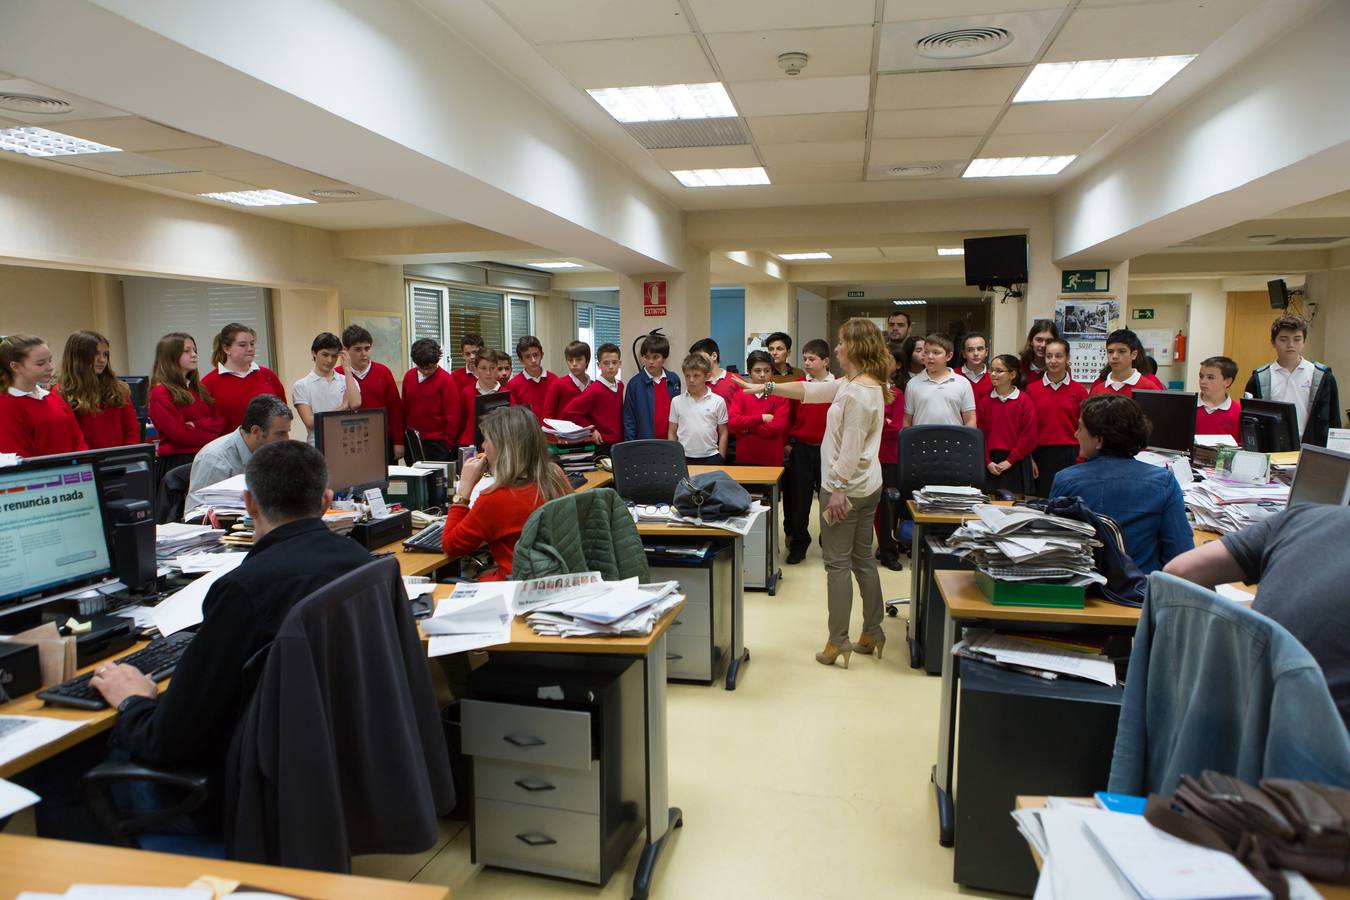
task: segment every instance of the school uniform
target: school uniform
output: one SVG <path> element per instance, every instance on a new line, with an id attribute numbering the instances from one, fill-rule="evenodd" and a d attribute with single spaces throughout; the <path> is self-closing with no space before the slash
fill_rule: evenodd
<path id="1" fill-rule="evenodd" d="M 404 424 L 402 404 L 397 385 L 390 369 L 381 363 L 371 361 L 364 373 L 353 370 L 348 373 L 340 366 L 336 368 L 337 373 L 348 374 L 357 379 L 361 398 L 361 409 L 384 409 L 386 414 L 387 456 L 390 465 L 394 462 L 393 445 L 404 445 Z"/>
<path id="2" fill-rule="evenodd" d="M 1067 371 L 1061 381 L 1053 383 L 1047 373 L 1029 384 L 1025 390 L 1036 409 L 1037 429 L 1037 443 L 1032 455 L 1038 474 L 1035 479 L 1034 494 L 1043 497 L 1048 496 L 1057 473 L 1075 464 L 1079 451 L 1076 434 L 1081 405 L 1088 395 L 1086 386 L 1073 380 Z"/>
<path id="3" fill-rule="evenodd" d="M 926 370 L 910 378 L 905 389 L 907 415 L 911 425 L 941 424 L 963 426 L 963 414 L 976 409 L 974 393 L 967 379 L 950 370 L 942 378 L 934 380 Z"/>
<path id="4" fill-rule="evenodd" d="M 716 379 L 708 379 L 707 384 L 709 389 L 723 399 L 730 415 L 733 405 L 733 401 L 737 396 L 746 393 L 736 382 L 728 371 L 724 370 L 722 376 Z"/>
<path id="5" fill-rule="evenodd" d="M 966 378 L 972 384 L 972 389 L 978 398 L 981 388 L 986 390 L 991 389 L 991 384 L 988 380 L 988 365 L 976 373 L 964 366 L 957 366 L 954 371 Z"/>
<path id="6" fill-rule="evenodd" d="M 1154 376 L 1144 374 L 1135 368 L 1129 377 L 1123 381 L 1114 381 L 1109 372 L 1103 377 L 1094 382 L 1089 391 L 1089 396 L 1106 393 L 1113 393 L 1123 396 L 1132 396 L 1134 390 L 1164 390 L 1162 383 Z"/>
<path id="7" fill-rule="evenodd" d="M 462 426 L 458 441 L 460 448 L 476 444 L 475 436 L 476 424 L 476 398 L 500 392 L 500 385 L 490 389 L 484 389 L 476 382 L 471 386 L 464 388 L 460 394 L 460 404 Z"/>
<path id="8" fill-rule="evenodd" d="M 130 398 L 126 397 L 122 406 L 101 406 L 94 412 L 74 413 L 88 449 L 102 449 L 141 443 L 140 423 Z M 59 394 L 59 388 L 52 386 L 52 392 Z"/>
<path id="9" fill-rule="evenodd" d="M 328 378 L 312 371 L 304 377 L 296 381 L 293 387 L 293 400 L 297 406 L 302 404 L 310 407 L 312 414 L 316 416 L 320 413 L 340 410 L 344 401 L 347 382 L 346 376 L 335 370 Z M 315 446 L 315 432 L 313 426 L 307 429 L 307 441 L 311 446 Z"/>
<path id="10" fill-rule="evenodd" d="M 1226 396 L 1219 405 L 1209 406 L 1201 399 L 1197 397 L 1196 424 L 1195 435 L 1216 435 L 1225 434 L 1230 436 L 1241 446 L 1241 403 Z"/>
<path id="11" fill-rule="evenodd" d="M 453 370 L 450 374 L 454 383 L 456 396 L 460 396 L 466 387 L 470 387 L 477 383 L 477 377 L 475 369 L 466 367 L 465 368 Z"/>
<path id="12" fill-rule="evenodd" d="M 558 380 L 558 376 L 544 369 L 538 378 L 533 377 L 524 371 L 519 372 L 508 381 L 507 386 L 513 405 L 527 406 L 538 420 L 542 421 L 548 393 L 553 382 Z"/>
<path id="13" fill-rule="evenodd" d="M 1302 443 L 1326 447 L 1329 429 L 1341 427 L 1341 409 L 1337 382 L 1331 368 L 1322 363 L 1301 358 L 1299 363 L 1292 372 L 1285 370 L 1275 361 L 1254 371 L 1248 381 L 1244 396 L 1294 403 L 1296 411 L 1297 421 Z"/>
<path id="14" fill-rule="evenodd" d="M 831 404 L 824 403 L 808 404 L 792 399 L 789 403 L 789 422 L 787 436 L 789 444 L 788 460 L 783 480 L 784 533 L 787 539 L 789 554 L 803 555 L 810 546 L 809 522 L 812 499 L 818 495 L 821 487 L 821 446 L 826 425 L 826 417 Z M 834 381 L 834 374 L 827 372 L 821 381 Z"/>
<path id="15" fill-rule="evenodd" d="M 737 437 L 736 460 L 737 465 L 782 466 L 790 413 L 789 400 L 780 396 L 755 395 L 745 391 L 739 391 L 732 395 L 727 421 L 729 432 Z M 762 417 L 766 414 L 773 416 L 771 422 L 764 422 Z"/>
<path id="16" fill-rule="evenodd" d="M 246 373 L 237 373 L 227 368 L 223 363 L 201 377 L 201 383 L 213 398 L 216 410 L 222 421 L 222 433 L 240 427 L 246 407 L 252 398 L 264 394 L 271 394 L 286 402 L 286 393 L 279 378 L 275 372 L 254 362 Z"/>
<path id="17" fill-rule="evenodd" d="M 1020 365 L 1023 383 L 1028 385 L 1041 378 L 1045 372 L 1044 368 L 1036 366 L 1032 361 L 1022 358 Z"/>
<path id="18" fill-rule="evenodd" d="M 899 488 L 900 478 L 900 469 L 898 457 L 898 435 L 903 426 L 905 410 L 905 392 L 892 384 L 893 401 L 885 407 L 882 432 L 878 452 L 878 459 L 882 470 L 883 488 Z M 888 565 L 899 562 L 900 547 L 895 534 L 889 526 L 892 513 L 884 494 L 881 502 L 878 506 L 873 523 L 878 537 L 878 559 Z M 894 519 L 898 527 L 899 516 Z"/>
<path id="19" fill-rule="evenodd" d="M 578 378 L 570 372 L 554 377 L 549 384 L 541 412 L 541 418 L 565 419 L 564 411 L 573 399 L 579 396 L 590 383 L 589 379 L 583 380 Z"/>
<path id="20" fill-rule="evenodd" d="M 993 389 L 981 393 L 977 403 L 977 422 L 984 436 L 986 464 L 992 463 L 1011 462 L 1011 467 L 999 476 L 986 473 L 986 491 L 1008 490 L 1025 495 L 1032 492 L 1030 457 L 1039 437 L 1035 404 L 1025 392 L 1015 388 L 1006 396 L 1001 396 Z"/>
<path id="21" fill-rule="evenodd" d="M 719 449 L 719 427 L 728 423 L 729 417 L 725 401 L 710 390 L 706 390 L 697 398 L 686 392 L 672 400 L 669 413 L 669 425 L 675 427 L 676 440 L 683 446 L 688 464 L 719 465 L 724 462 Z"/>
<path id="22" fill-rule="evenodd" d="M 665 439 L 668 433 L 671 402 L 682 393 L 680 377 L 667 369 L 653 378 L 643 367 L 629 383 L 625 393 L 623 407 L 623 440 L 648 439 Z"/>
<path id="23" fill-rule="evenodd" d="M 424 376 L 417 367 L 408 370 L 403 377 L 403 410 L 406 429 L 417 432 L 421 439 L 426 459 L 438 461 L 454 461 L 454 449 L 460 433 L 461 415 L 459 394 L 452 374 L 439 367 L 429 376 Z"/>
<path id="24" fill-rule="evenodd" d="M 624 414 L 625 392 L 622 380 L 617 378 L 612 382 L 606 382 L 602 376 L 592 380 L 581 393 L 570 401 L 562 412 L 561 417 L 578 425 L 590 427 L 598 431 L 605 446 L 620 442 L 624 439 Z"/>
<path id="25" fill-rule="evenodd" d="M 0 395 L 0 452 L 13 453 L 26 458 L 85 450 L 89 448 L 74 413 L 58 393 L 46 389 L 39 385 L 31 392 L 24 392 L 12 386 Z"/>
<path id="26" fill-rule="evenodd" d="M 202 398 L 198 392 L 191 391 L 192 400 L 186 405 L 176 405 L 167 386 L 159 384 L 150 389 L 148 401 L 149 416 L 160 438 L 157 450 L 157 481 L 175 467 L 191 463 L 198 451 L 223 433 L 222 419 L 216 407 Z"/>

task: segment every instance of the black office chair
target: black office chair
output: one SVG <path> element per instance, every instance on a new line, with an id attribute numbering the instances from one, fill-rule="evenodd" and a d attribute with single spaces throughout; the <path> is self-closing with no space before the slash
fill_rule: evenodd
<path id="1" fill-rule="evenodd" d="M 611 451 L 614 480 L 614 488 L 624 500 L 641 504 L 672 503 L 677 485 L 689 475 L 682 444 L 676 441 L 662 440 L 637 440 L 613 444 Z"/>
<path id="2" fill-rule="evenodd" d="M 425 449 L 419 432 L 411 428 L 405 428 L 405 462 L 410 466 L 417 462 L 426 461 Z"/>
<path id="3" fill-rule="evenodd" d="M 164 476 L 156 496 L 156 524 L 162 524 L 181 521 L 185 513 L 185 503 L 190 484 L 191 464 L 184 464 L 169 470 Z"/>

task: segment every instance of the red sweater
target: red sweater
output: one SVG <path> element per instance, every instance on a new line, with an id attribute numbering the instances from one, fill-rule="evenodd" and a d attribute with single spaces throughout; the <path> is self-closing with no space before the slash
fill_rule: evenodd
<path id="1" fill-rule="evenodd" d="M 530 380 L 523 371 L 510 378 L 507 387 L 511 396 L 513 405 L 527 405 L 540 421 L 544 418 L 548 395 L 553 383 L 559 380 L 559 376 L 545 370 L 538 382 Z"/>
<path id="2" fill-rule="evenodd" d="M 1025 390 L 1036 409 L 1036 417 L 1038 429 L 1037 446 L 1078 446 L 1076 434 L 1081 404 L 1087 398 L 1087 389 L 1084 385 L 1069 378 L 1068 382 L 1057 389 L 1045 387 L 1042 376 L 1031 382 Z"/>
<path id="3" fill-rule="evenodd" d="M 563 419 L 565 410 L 573 399 L 580 396 L 582 389 L 578 388 L 569 373 L 555 377 L 549 385 L 545 399 L 541 418 Z"/>
<path id="4" fill-rule="evenodd" d="M 465 388 L 476 384 L 477 380 L 477 376 L 473 371 L 462 368 L 457 368 L 453 372 L 449 373 L 454 381 L 456 396 L 460 396 Z"/>
<path id="5" fill-rule="evenodd" d="M 15 453 L 25 458 L 85 450 L 89 448 L 74 414 L 62 398 L 54 391 L 47 393 L 41 401 L 28 396 L 16 397 L 0 389 L 0 452 Z"/>
<path id="6" fill-rule="evenodd" d="M 723 399 L 730 415 L 733 405 L 733 401 L 736 396 L 745 393 L 736 383 L 729 372 L 715 383 L 709 381 L 708 385 L 712 392 Z"/>
<path id="7" fill-rule="evenodd" d="M 592 427 L 599 431 L 603 442 L 610 444 L 623 441 L 623 428 L 622 415 L 624 391 L 623 382 L 619 380 L 619 390 L 611 390 L 598 379 L 593 379 L 583 392 L 571 400 L 562 412 L 562 418 L 579 425 Z"/>
<path id="8" fill-rule="evenodd" d="M 1196 435 L 1226 434 L 1231 436 L 1241 445 L 1241 403 L 1232 399 L 1229 408 L 1225 410 L 1208 411 L 1203 405 L 1197 406 L 1196 417 Z"/>
<path id="9" fill-rule="evenodd" d="M 460 446 L 475 445 L 476 409 L 476 398 L 483 395 L 479 393 L 476 380 L 475 383 L 461 390 L 459 402 L 462 425 L 458 442 Z"/>
<path id="10" fill-rule="evenodd" d="M 668 376 L 659 383 L 652 382 L 654 402 L 653 401 L 654 434 L 658 437 L 669 434 L 669 417 L 672 400 L 668 387 Z"/>
<path id="11" fill-rule="evenodd" d="M 795 400 L 790 401 L 791 419 L 788 434 L 789 439 L 795 442 L 816 445 L 821 445 L 826 425 L 826 417 L 831 404 L 827 403 L 805 403 Z"/>
<path id="12" fill-rule="evenodd" d="M 452 557 L 464 557 L 486 545 L 498 568 L 480 576 L 479 581 L 505 581 L 510 579 L 514 549 L 524 525 L 533 511 L 545 502 L 535 485 L 485 489 L 471 509 L 461 504 L 450 507 L 443 529 L 443 552 Z"/>
<path id="13" fill-rule="evenodd" d="M 885 464 L 898 464 L 898 433 L 902 429 L 905 410 L 904 392 L 892 384 L 893 400 L 885 409 L 883 426 L 878 453 L 878 462 Z"/>
<path id="14" fill-rule="evenodd" d="M 251 398 L 263 394 L 271 394 L 286 402 L 286 396 L 284 388 L 277 375 L 270 369 L 261 366 L 244 377 L 233 374 L 221 375 L 215 368 L 201 377 L 201 383 L 210 392 L 215 404 L 215 410 L 222 423 L 222 434 L 241 427 L 245 410 Z"/>
<path id="15" fill-rule="evenodd" d="M 418 370 L 412 367 L 403 376 L 403 417 L 406 427 L 418 432 L 422 439 L 442 442 L 453 447 L 458 439 L 461 423 L 461 414 L 458 391 L 451 374 L 440 368 L 429 378 L 419 383 Z"/>
<path id="16" fill-rule="evenodd" d="M 1163 385 L 1155 376 L 1140 373 L 1140 379 L 1133 385 L 1125 385 L 1119 390 L 1113 392 L 1122 396 L 1132 396 L 1133 390 L 1165 390 Z M 1091 385 L 1089 396 L 1103 393 L 1112 392 L 1111 388 L 1107 387 L 1105 378 L 1100 378 Z"/>
<path id="17" fill-rule="evenodd" d="M 134 406 L 128 396 L 121 407 L 104 407 L 95 412 L 75 415 L 89 449 L 99 449 L 138 444 L 141 440 L 140 427 Z M 52 391 L 59 394 L 59 389 L 53 385 Z"/>
<path id="18" fill-rule="evenodd" d="M 1016 399 L 1002 400 L 992 397 L 992 388 L 988 391 L 981 390 L 977 396 L 977 418 L 978 424 L 985 437 L 985 453 L 986 463 L 991 462 L 990 451 L 999 450 L 1008 452 L 1007 461 L 1015 464 L 1031 453 L 1037 444 L 1038 430 L 1035 404 L 1025 391 L 1018 391 Z"/>
<path id="19" fill-rule="evenodd" d="M 388 435 L 394 445 L 403 445 L 405 440 L 403 406 L 394 377 L 388 367 L 378 362 L 372 361 L 364 378 L 358 378 L 362 409 L 372 409 L 383 408 L 386 412 L 386 423 Z M 343 367 L 337 366 L 336 371 L 345 375 Z"/>
<path id="20" fill-rule="evenodd" d="M 221 414 L 216 406 L 203 400 L 193 391 L 193 401 L 180 407 L 172 401 L 168 387 L 161 384 L 150 388 L 148 403 L 148 414 L 160 438 L 157 451 L 159 456 L 194 454 L 208 443 L 224 433 Z"/>
<path id="21" fill-rule="evenodd" d="M 729 431 L 736 436 L 736 462 L 741 465 L 782 466 L 784 461 L 784 449 L 791 410 L 789 400 L 779 396 L 758 396 L 738 390 L 731 395 L 728 424 Z M 773 417 L 769 423 L 762 420 L 765 413 Z M 729 382 L 730 378 L 724 378 L 722 382 Z"/>

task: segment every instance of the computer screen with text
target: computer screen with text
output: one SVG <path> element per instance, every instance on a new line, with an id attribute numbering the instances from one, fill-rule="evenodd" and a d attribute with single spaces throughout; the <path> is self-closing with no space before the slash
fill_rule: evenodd
<path id="1" fill-rule="evenodd" d="M 86 463 L 0 470 L 0 602 L 42 593 L 111 575 L 111 566 L 107 537 L 93 465 Z"/>

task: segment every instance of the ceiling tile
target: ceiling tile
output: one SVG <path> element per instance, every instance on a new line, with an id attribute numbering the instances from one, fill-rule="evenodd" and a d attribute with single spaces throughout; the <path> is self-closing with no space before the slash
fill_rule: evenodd
<path id="1" fill-rule="evenodd" d="M 546 45 L 540 49 L 572 82 L 582 88 L 616 87 L 655 84 L 704 83 L 718 80 L 697 39 L 691 34 L 655 37 L 562 43 Z"/>
<path id="2" fill-rule="evenodd" d="M 166 150 L 211 147 L 216 146 L 216 142 L 192 134 L 134 117 L 118 117 L 61 123 L 60 130 L 64 133 L 130 151 Z"/>
<path id="3" fill-rule="evenodd" d="M 217 174 L 264 189 L 277 190 L 299 196 L 306 196 L 309 191 L 323 189 L 339 189 L 358 190 L 363 200 L 382 196 L 323 176 L 293 167 L 281 166 L 274 163 L 271 167 L 242 170 L 218 170 Z"/>
<path id="4" fill-rule="evenodd" d="M 1044 57 L 1045 62 L 1171 55 L 1200 52 L 1222 34 L 1255 5 L 1256 0 L 1238 0 L 1234 2 L 1202 2 L 1198 0 L 1173 0 L 1175 2 L 1081 9 L 1075 11 Z"/>
<path id="5" fill-rule="evenodd" d="M 1083 132 L 1039 132 L 1031 134 L 996 134 L 989 139 L 981 150 L 980 155 L 987 158 L 994 157 L 1077 155 L 1083 152 L 1102 136 L 1102 131 Z"/>
<path id="6" fill-rule="evenodd" d="M 187 173 L 179 174 L 141 176 L 135 178 L 133 184 L 146 184 L 194 195 L 204 193 L 254 190 L 254 185 L 208 173 Z"/>
<path id="7" fill-rule="evenodd" d="M 629 0 L 569 0 L 565 4 L 553 0 L 495 0 L 493 6 L 528 39 L 537 44 L 557 42 L 580 41 L 690 33 L 690 28 L 677 0 L 644 0 L 640 3 Z"/>
<path id="8" fill-rule="evenodd" d="M 888 22 L 944 18 L 972 15 L 983 15 L 1060 8 L 1066 6 L 1066 0 L 886 0 L 884 20 Z"/>
<path id="9" fill-rule="evenodd" d="M 820 0 L 689 0 L 698 25 L 704 33 L 761 30 L 767 22 L 782 28 L 815 28 L 848 25 L 870 25 L 873 20 L 875 5 L 874 0 L 833 0 L 827 3 Z"/>
<path id="10" fill-rule="evenodd" d="M 1000 105 L 1008 101 L 1017 85 L 1027 71 L 1025 67 L 882 75 L 877 80 L 876 109 L 881 110 L 937 108 Z"/>
<path id="11" fill-rule="evenodd" d="M 761 162 L 755 153 L 754 148 L 748 145 L 722 147 L 703 147 L 657 150 L 650 151 L 652 156 L 667 170 L 710 168 L 735 168 L 760 166 Z"/>
<path id="12" fill-rule="evenodd" d="M 770 165 L 767 169 L 771 182 L 776 185 L 790 185 L 845 183 L 862 181 L 861 165 L 831 164 L 833 165 Z"/>
<path id="13" fill-rule="evenodd" d="M 871 26 L 742 32 L 708 34 L 707 39 L 726 81 L 744 81 L 868 74 L 870 70 L 872 38 Z M 808 63 L 799 76 L 787 76 L 778 64 L 777 58 L 780 53 L 793 50 L 808 53 Z"/>
<path id="14" fill-rule="evenodd" d="M 1090 100 L 1018 104 L 1013 104 L 999 124 L 995 134 L 1030 134 L 1044 132 L 1094 131 L 1102 133 L 1122 120 L 1144 102 L 1143 98 Z"/>
<path id="15" fill-rule="evenodd" d="M 878 111 L 874 117 L 872 135 L 875 138 L 937 137 L 984 135 L 1004 106 L 985 106 L 981 107 L 958 107 L 954 108 L 887 111 Z"/>
<path id="16" fill-rule="evenodd" d="M 913 161 L 942 160 L 968 158 L 973 154 L 981 139 L 977 137 L 955 137 L 951 138 L 925 138 L 890 140 L 873 140 L 871 148 L 871 162 L 875 165 L 885 164 L 890 165 Z"/>
<path id="17" fill-rule="evenodd" d="M 804 141 L 860 140 L 864 138 L 866 126 L 866 112 L 859 111 L 843 113 L 822 113 L 809 115 L 752 117 L 746 120 L 756 141 L 762 144 L 783 144 Z"/>
<path id="18" fill-rule="evenodd" d="M 852 141 L 806 142 L 761 145 L 760 149 L 766 164 L 805 165 L 851 164 L 859 168 L 862 164 L 865 147 L 865 141 Z"/>
<path id="19" fill-rule="evenodd" d="M 220 172 L 228 170 L 251 170 L 277 168 L 281 165 L 276 161 L 229 146 L 218 146 L 205 148 L 151 151 L 147 155 L 195 170 Z"/>
<path id="20" fill-rule="evenodd" d="M 865 110 L 868 104 L 869 76 L 844 76 L 838 77 L 739 82 L 732 82 L 729 87 L 742 115 L 749 116 L 771 116 L 854 111 Z"/>

